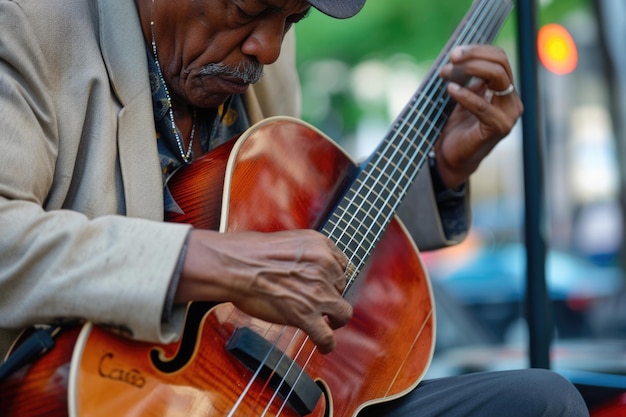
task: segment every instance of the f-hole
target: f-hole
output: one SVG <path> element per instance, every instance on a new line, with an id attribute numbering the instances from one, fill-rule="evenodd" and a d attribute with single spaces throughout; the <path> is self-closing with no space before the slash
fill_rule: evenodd
<path id="1" fill-rule="evenodd" d="M 200 326 L 205 315 L 216 304 L 209 302 L 194 302 L 189 305 L 183 335 L 180 343 L 178 352 L 170 359 L 161 359 L 161 349 L 153 348 L 150 352 L 150 357 L 153 365 L 160 371 L 164 373 L 173 373 L 179 371 L 190 362 L 199 336 Z"/>

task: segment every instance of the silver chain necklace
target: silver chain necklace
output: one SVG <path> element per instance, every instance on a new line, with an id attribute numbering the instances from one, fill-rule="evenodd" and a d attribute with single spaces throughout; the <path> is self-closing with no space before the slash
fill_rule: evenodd
<path id="1" fill-rule="evenodd" d="M 161 66 L 158 58 L 157 49 L 154 32 L 154 21 L 151 20 L 150 25 L 152 50 L 159 77 L 164 89 L 166 95 L 169 115 L 172 132 L 176 140 L 181 157 L 186 165 L 192 161 L 192 150 L 196 127 L 196 108 L 193 109 L 192 122 L 192 128 L 188 147 L 186 152 L 184 149 L 183 140 L 179 131 L 176 126 L 172 105 L 171 97 L 163 76 Z"/>

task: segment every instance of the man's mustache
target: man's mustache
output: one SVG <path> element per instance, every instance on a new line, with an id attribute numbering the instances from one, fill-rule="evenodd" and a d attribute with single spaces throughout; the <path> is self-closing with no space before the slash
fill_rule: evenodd
<path id="1" fill-rule="evenodd" d="M 201 75 L 216 76 L 228 76 L 241 79 L 246 83 L 253 84 L 259 81 L 263 75 L 263 65 L 258 62 L 252 61 L 247 61 L 239 64 L 234 68 L 223 63 L 213 63 L 203 66 L 199 73 Z"/>

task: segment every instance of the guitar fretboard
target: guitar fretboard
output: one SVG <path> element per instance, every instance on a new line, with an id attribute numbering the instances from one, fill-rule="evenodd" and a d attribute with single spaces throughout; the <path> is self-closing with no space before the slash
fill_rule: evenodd
<path id="1" fill-rule="evenodd" d="M 351 260 L 350 281 L 355 278 L 372 252 L 420 169 L 424 165 L 433 146 L 454 107 L 454 103 L 446 91 L 447 83 L 437 75 L 441 67 L 447 63 L 450 51 L 459 45 L 492 43 L 513 7 L 512 0 L 477 0 L 471 7 L 420 86 L 396 119 L 381 143 L 366 162 L 321 229 Z"/>

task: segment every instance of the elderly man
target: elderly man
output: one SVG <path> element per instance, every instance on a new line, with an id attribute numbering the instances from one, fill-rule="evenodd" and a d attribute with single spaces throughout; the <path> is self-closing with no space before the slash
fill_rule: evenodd
<path id="1" fill-rule="evenodd" d="M 78 318 L 123 329 L 130 338 L 166 344 L 181 337 L 185 307 L 189 301 L 230 302 L 250 316 L 303 329 L 322 352 L 331 352 L 336 345 L 335 330 L 350 321 L 353 307 L 342 295 L 348 261 L 344 253 L 319 231 L 289 230 L 267 233 L 248 231 L 225 233 L 164 221 L 165 211 L 176 211 L 177 202 L 163 183 L 172 173 L 239 134 L 254 123 L 272 115 L 298 116 L 298 90 L 293 59 L 293 25 L 306 16 L 312 6 L 337 19 L 351 17 L 361 9 L 365 0 L 118 0 L 1 0 L 0 5 L 0 149 L 0 226 L 2 233 L 0 263 L 0 325 L 5 345 L 23 327 L 64 318 Z M 476 45 L 455 49 L 440 75 L 446 80 L 473 77 L 482 80 L 483 88 L 469 89 L 450 81 L 447 92 L 459 105 L 437 143 L 436 163 L 420 172 L 404 203 L 405 218 L 419 247 L 428 248 L 455 243 L 463 236 L 467 223 L 465 184 L 484 156 L 508 133 L 523 111 L 518 95 L 510 89 L 514 79 L 505 54 L 496 47 Z M 585 415 L 584 404 L 570 384 L 551 372 L 523 371 L 424 382 L 401 399 L 362 413 L 379 415 Z M 453 196 L 446 209 L 438 210 L 433 189 Z M 449 230 L 449 215 L 462 230 Z M 502 93 L 487 100 L 485 89 Z"/>

